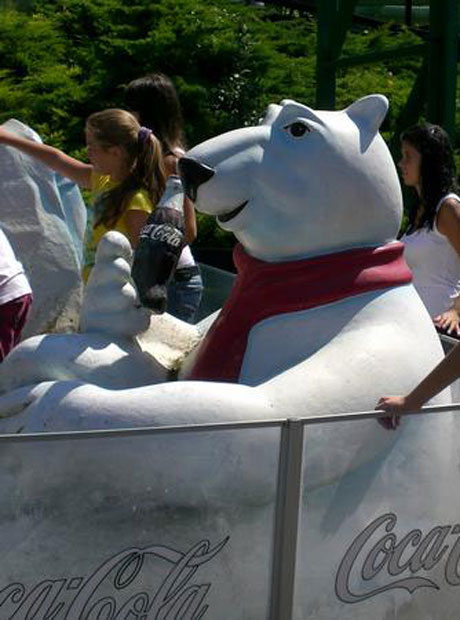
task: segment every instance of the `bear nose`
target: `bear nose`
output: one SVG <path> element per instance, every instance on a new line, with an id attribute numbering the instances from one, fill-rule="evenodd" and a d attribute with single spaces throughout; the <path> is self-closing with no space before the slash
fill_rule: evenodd
<path id="1" fill-rule="evenodd" d="M 196 199 L 198 187 L 210 179 L 214 174 L 214 169 L 191 158 L 184 157 L 179 160 L 178 165 L 180 174 L 184 187 L 185 194 L 194 202 Z"/>

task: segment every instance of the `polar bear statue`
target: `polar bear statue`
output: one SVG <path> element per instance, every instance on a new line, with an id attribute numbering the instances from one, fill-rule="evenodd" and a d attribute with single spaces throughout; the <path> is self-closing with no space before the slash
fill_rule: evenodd
<path id="1" fill-rule="evenodd" d="M 187 153 L 180 166 L 186 189 L 199 211 L 212 215 L 240 241 L 234 254 L 239 276 L 227 302 L 183 366 L 180 380 L 164 382 L 164 373 L 152 371 L 151 384 L 133 389 L 110 389 L 81 381 L 49 381 L 19 387 L 0 396 L 1 431 L 9 433 L 123 428 L 251 420 L 268 420 L 370 410 L 383 393 L 404 393 L 438 362 L 443 353 L 430 319 L 411 284 L 401 244 L 395 241 L 402 213 L 401 192 L 394 164 L 378 130 L 389 105 L 382 95 L 370 95 L 337 112 L 317 111 L 290 100 L 271 106 L 260 125 L 235 130 L 198 145 Z M 456 484 L 446 474 L 455 422 L 446 414 L 441 422 L 428 418 L 406 420 L 397 434 L 386 432 L 373 421 L 309 426 L 294 608 L 295 619 L 336 620 L 448 618 L 455 598 L 455 587 L 434 597 L 436 581 L 414 577 L 429 554 L 433 571 L 440 570 L 441 540 L 432 535 L 419 552 L 418 569 L 411 555 L 429 527 L 455 517 L 459 502 L 446 490 Z M 134 451 L 131 444 L 94 451 L 74 450 L 65 465 L 50 451 L 46 463 L 56 475 L 52 488 L 92 489 L 103 458 L 133 471 L 166 506 L 165 519 L 155 518 L 155 540 L 170 546 L 175 532 L 192 540 L 211 521 L 199 510 L 220 501 L 243 506 L 239 519 L 226 521 L 234 540 L 262 542 L 261 526 L 273 507 L 273 491 L 266 480 L 278 443 L 271 435 L 263 440 L 250 433 L 220 436 L 212 442 L 212 464 L 205 458 L 188 458 L 194 450 L 203 455 L 210 437 L 196 434 L 194 439 L 168 438 Z M 253 592 L 256 555 L 230 569 L 222 558 L 222 581 L 210 606 L 209 617 L 262 620 L 267 608 Z M 65 558 L 41 558 L 42 578 L 53 579 L 65 569 Z M 93 539 L 101 538 L 99 526 L 84 511 L 85 500 L 71 503 L 82 521 L 89 521 Z M 115 513 L 102 539 L 115 543 L 127 526 L 118 522 Z M 111 488 L 133 491 L 124 474 L 112 480 Z M 180 514 L 188 505 L 188 527 L 174 523 L 174 505 Z M 46 484 L 41 482 L 27 487 L 39 498 L 47 497 Z M 362 573 L 355 574 L 360 551 L 368 545 Z M 239 454 L 251 457 L 251 468 L 241 473 Z M 449 403 L 449 394 L 446 390 L 434 402 Z M 186 617 L 204 618 L 205 607 Z M 133 603 L 133 616 L 148 609 Z M 52 527 L 41 524 L 51 539 L 56 536 Z M 396 547 L 396 522 L 403 547 Z M 170 458 L 179 444 L 181 458 Z M 145 459 L 145 471 L 136 464 L 138 458 Z M 258 518 L 244 513 L 251 508 Z M 444 478 L 442 486 L 433 471 Z"/>

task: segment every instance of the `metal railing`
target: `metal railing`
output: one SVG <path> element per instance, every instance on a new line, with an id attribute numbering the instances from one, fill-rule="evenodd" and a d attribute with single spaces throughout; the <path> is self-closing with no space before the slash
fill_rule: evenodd
<path id="1" fill-rule="evenodd" d="M 39 442 L 62 440 L 81 440 L 98 438 L 109 440 L 113 438 L 154 435 L 183 434 L 229 430 L 242 430 L 264 428 L 281 428 L 276 497 L 270 601 L 270 620 L 292 620 L 298 539 L 300 509 L 302 493 L 302 479 L 304 468 L 304 428 L 313 425 L 367 420 L 389 415 L 385 412 L 373 410 L 330 415 L 319 415 L 311 417 L 253 421 L 137 428 L 131 428 L 10 435 L 0 435 L 0 443 Z M 460 403 L 446 405 L 425 407 L 421 410 L 402 413 L 401 416 L 423 415 L 460 411 Z"/>

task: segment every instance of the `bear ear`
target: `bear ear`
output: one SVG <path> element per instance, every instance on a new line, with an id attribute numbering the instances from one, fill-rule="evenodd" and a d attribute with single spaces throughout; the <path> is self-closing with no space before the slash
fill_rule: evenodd
<path id="1" fill-rule="evenodd" d="M 263 117 L 259 119 L 258 125 L 271 125 L 279 114 L 282 109 L 280 105 L 274 104 L 269 104 L 267 108 Z"/>
<path id="2" fill-rule="evenodd" d="M 359 99 L 353 103 L 347 108 L 344 111 L 358 127 L 360 130 L 364 130 L 372 135 L 377 133 L 384 118 L 387 112 L 389 105 L 388 99 L 384 96 L 379 94 L 374 94 Z"/>

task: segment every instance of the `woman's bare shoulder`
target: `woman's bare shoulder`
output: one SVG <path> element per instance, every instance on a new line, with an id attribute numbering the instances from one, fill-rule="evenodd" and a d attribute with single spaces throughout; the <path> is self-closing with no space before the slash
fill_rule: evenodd
<path id="1" fill-rule="evenodd" d="M 450 196 L 443 200 L 439 208 L 439 217 L 442 218 L 456 218 L 454 219 L 460 218 L 460 197 Z"/>
<path id="2" fill-rule="evenodd" d="M 447 197 L 442 203 L 439 209 L 436 223 L 438 231 L 447 237 L 452 246 L 456 249 L 457 252 L 460 256 L 460 201 L 453 197 Z"/>

